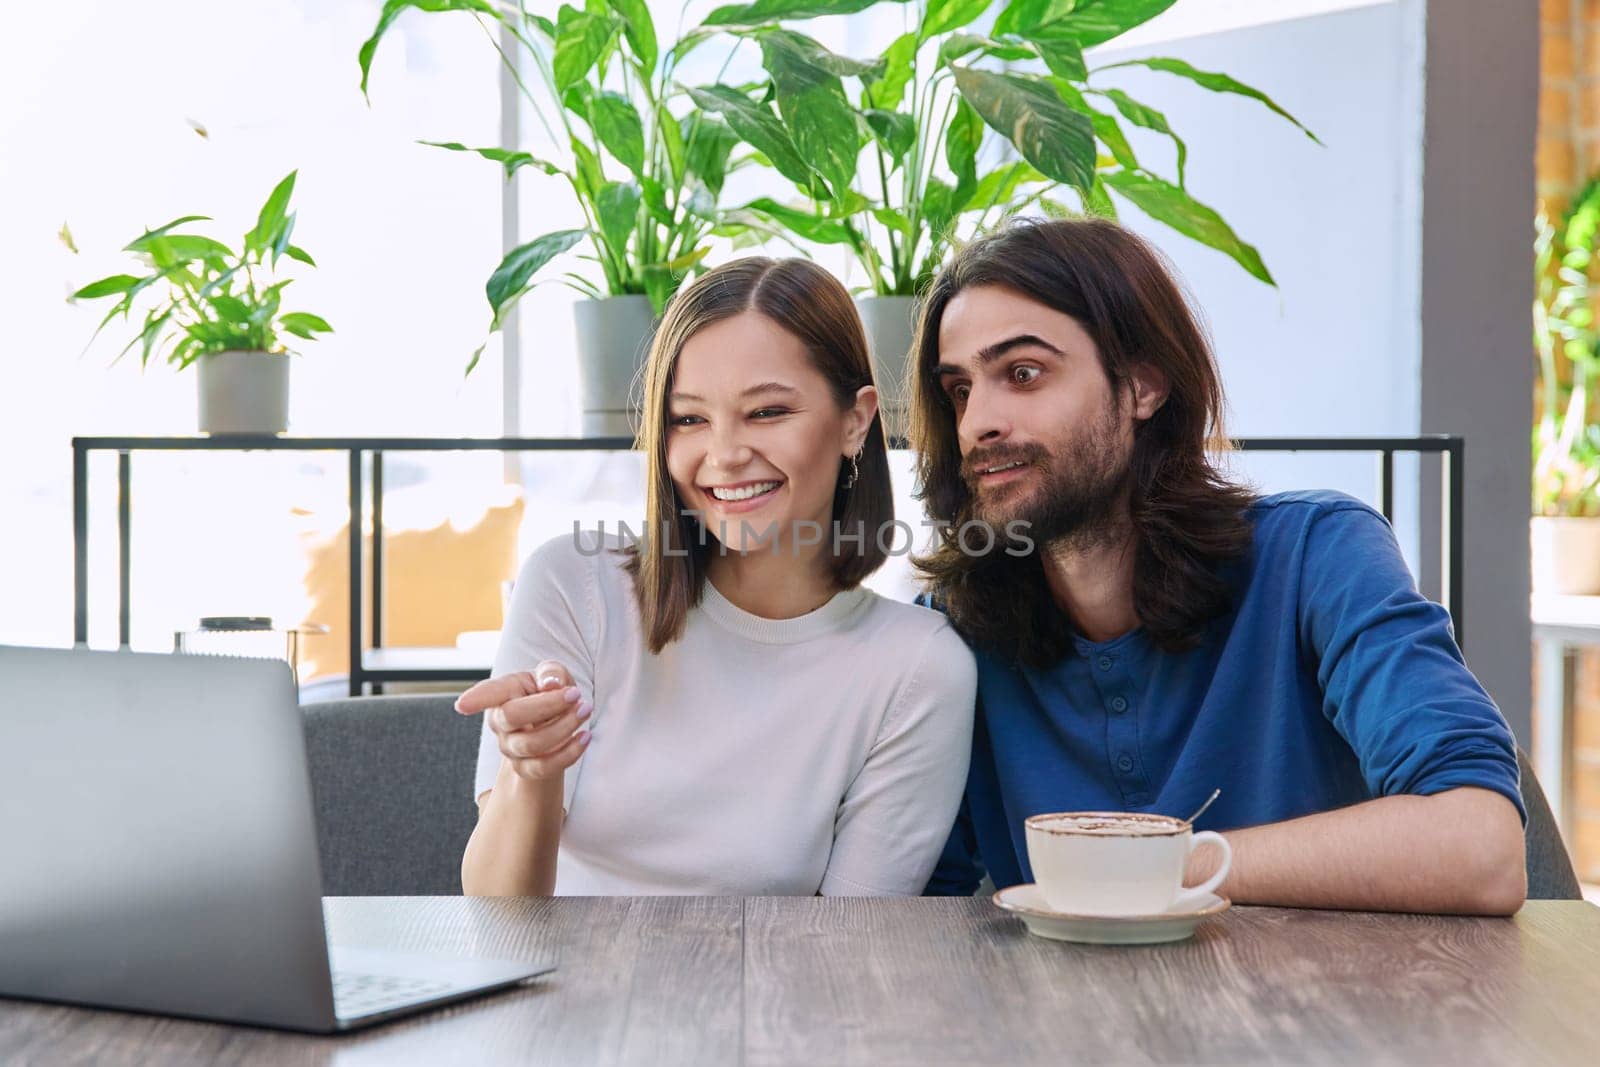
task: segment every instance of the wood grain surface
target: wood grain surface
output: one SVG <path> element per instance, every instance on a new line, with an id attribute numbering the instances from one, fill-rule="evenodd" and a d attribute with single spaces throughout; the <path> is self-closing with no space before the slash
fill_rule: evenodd
<path id="1" fill-rule="evenodd" d="M 1581 902 L 1531 902 L 1511 920 L 1234 908 L 1181 944 L 1138 947 L 1080 946 L 1039 940 L 984 899 L 719 898 L 487 899 L 452 898 L 330 898 L 329 935 L 338 944 L 515 958 L 555 958 L 561 970 L 533 987 L 451 1006 L 354 1035 L 321 1037 L 0 999 L 0 1063 L 11 1064 L 834 1064 L 1135 1063 L 1590 1064 L 1600 1059 L 1600 910 Z"/>

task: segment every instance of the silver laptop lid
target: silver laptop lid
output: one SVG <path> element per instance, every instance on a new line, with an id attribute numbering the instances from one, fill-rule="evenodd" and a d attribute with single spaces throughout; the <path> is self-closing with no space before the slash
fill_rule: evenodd
<path id="1" fill-rule="evenodd" d="M 0 994 L 315 1029 L 332 1025 L 332 1004 L 312 801 L 296 695 L 287 664 L 269 660 L 0 647 Z"/>

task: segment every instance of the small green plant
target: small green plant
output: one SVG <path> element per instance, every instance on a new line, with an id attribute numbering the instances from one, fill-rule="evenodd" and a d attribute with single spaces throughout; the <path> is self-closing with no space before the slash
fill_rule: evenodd
<path id="1" fill-rule="evenodd" d="M 1600 181 L 1599 177 L 1586 184 L 1557 225 L 1541 206 L 1536 216 L 1536 298 L 1533 305 L 1534 342 L 1538 372 L 1539 417 L 1533 431 L 1533 514 L 1550 516 L 1600 516 L 1600 407 L 1594 396 L 1600 381 L 1600 335 L 1595 324 L 1593 267 L 1597 233 L 1600 229 Z"/>
<path id="2" fill-rule="evenodd" d="M 296 215 L 288 209 L 298 172 L 292 172 L 275 187 L 261 209 L 255 226 L 244 236 L 239 254 L 211 237 L 179 231 L 182 226 L 209 220 L 209 216 L 187 215 L 140 235 L 123 249 L 133 255 L 148 273 L 111 275 L 84 286 L 72 294 L 71 301 L 116 298 L 116 302 L 97 327 L 95 337 L 118 315 L 129 322 L 136 304 L 146 292 L 154 295 L 154 305 L 146 309 L 139 329 L 116 358 L 139 346 L 142 368 L 155 356 L 183 369 L 207 354 L 225 351 L 284 352 L 280 335 L 287 334 L 309 341 L 333 329 L 322 317 L 306 312 L 280 312 L 281 294 L 293 279 L 274 280 L 281 256 L 315 267 L 312 257 L 290 241 Z"/>

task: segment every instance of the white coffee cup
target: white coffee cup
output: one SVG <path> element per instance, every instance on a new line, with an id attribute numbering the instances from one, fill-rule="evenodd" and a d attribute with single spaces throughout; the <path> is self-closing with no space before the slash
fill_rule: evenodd
<path id="1" fill-rule="evenodd" d="M 1223 883 L 1231 867 L 1231 848 L 1222 836 L 1211 831 L 1194 833 L 1189 823 L 1174 817 L 1136 813 L 1069 812 L 1034 815 L 1025 821 L 1026 846 L 1035 881 L 1051 910 L 1066 914 L 1098 916 L 1150 915 L 1196 908 Z M 1201 885 L 1185 889 L 1182 882 L 1191 852 L 1206 841 L 1222 850 L 1222 862 L 1215 874 Z"/>

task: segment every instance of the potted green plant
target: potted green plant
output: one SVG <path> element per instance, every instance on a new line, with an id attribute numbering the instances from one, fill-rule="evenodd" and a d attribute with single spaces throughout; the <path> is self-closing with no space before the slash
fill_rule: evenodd
<path id="1" fill-rule="evenodd" d="M 502 165 L 508 180 L 524 166 L 562 182 L 570 193 L 583 227 L 542 234 L 507 253 L 485 284 L 493 333 L 554 257 L 579 245 L 592 268 L 587 275 L 568 271 L 559 279 L 588 297 L 576 305 L 585 434 L 628 434 L 633 416 L 629 390 L 643 359 L 654 322 L 668 299 L 709 253 L 711 237 L 738 238 L 761 226 L 728 218 L 717 204 L 728 173 L 754 160 L 733 155 L 739 140 L 726 122 L 691 107 L 674 75 L 684 56 L 716 34 L 697 32 L 663 48 L 646 0 L 587 0 L 582 9 L 562 4 L 554 20 L 528 12 L 523 4 L 468 0 L 388 0 L 373 35 L 361 47 L 362 90 L 366 93 L 372 57 L 396 18 L 407 9 L 471 13 L 494 38 L 498 26 L 507 31 L 522 61 L 496 43 L 496 50 L 557 150 L 549 160 L 515 147 L 470 148 L 458 142 L 425 142 L 448 150 L 472 152 Z M 483 351 L 481 345 L 466 365 L 469 374 Z"/>
<path id="2" fill-rule="evenodd" d="M 1600 380 L 1600 334 L 1595 327 L 1593 270 L 1596 237 L 1600 224 L 1600 178 L 1585 185 L 1557 224 L 1541 206 L 1536 216 L 1536 298 L 1533 305 L 1538 414 L 1533 433 L 1533 516 L 1530 528 L 1534 592 L 1564 594 L 1600 594 L 1600 407 L 1594 395 Z"/>
<path id="3" fill-rule="evenodd" d="M 763 198 L 742 206 L 735 216 L 764 220 L 810 241 L 848 246 L 866 279 L 862 304 L 887 410 L 903 409 L 902 369 L 911 343 L 911 303 L 957 241 L 1010 214 L 1034 208 L 1055 215 L 1083 212 L 1115 216 L 1113 195 L 1137 206 L 1152 218 L 1233 258 L 1255 278 L 1274 284 L 1261 256 L 1214 211 L 1190 195 L 1185 185 L 1186 144 L 1169 126 L 1163 114 L 1115 88 L 1094 85 L 1083 53 L 1160 13 L 1174 0 L 1013 0 L 1000 11 L 987 35 L 965 30 L 990 9 L 993 0 L 927 0 L 913 29 L 896 38 L 876 61 L 858 61 L 837 55 L 783 23 L 861 10 L 870 0 L 759 0 L 716 9 L 703 23 L 759 47 L 769 81 L 748 93 L 721 86 L 690 91 L 697 105 L 721 116 L 797 189 L 798 204 Z M 1253 98 L 1304 130 L 1300 123 L 1262 93 L 1221 73 L 1201 71 L 1177 59 L 1156 58 L 1126 61 L 1189 79 L 1207 89 Z M 1177 149 L 1175 182 L 1160 177 L 1137 160 L 1120 124 L 1122 120 L 1169 136 Z M 1010 161 L 979 169 L 985 138 L 999 138 L 1009 149 Z M 1062 189 L 1071 195 L 1066 203 L 1051 198 Z"/>
<path id="4" fill-rule="evenodd" d="M 281 312 L 281 295 L 292 279 L 275 280 L 282 256 L 315 267 L 312 257 L 290 240 L 296 217 L 289 209 L 297 174 L 292 172 L 274 187 L 237 252 L 216 239 L 180 229 L 210 217 L 191 214 L 145 232 L 123 248 L 140 262 L 142 273 L 110 275 L 77 289 L 70 300 L 116 299 L 94 333 L 96 337 L 118 315 L 128 322 L 137 304 L 148 304 L 139 328 L 116 359 L 139 347 L 142 368 L 158 357 L 180 369 L 197 366 L 200 431 L 215 434 L 277 434 L 288 427 L 289 351 L 281 341 L 285 334 L 309 341 L 332 329 L 324 319 L 308 312 Z"/>

